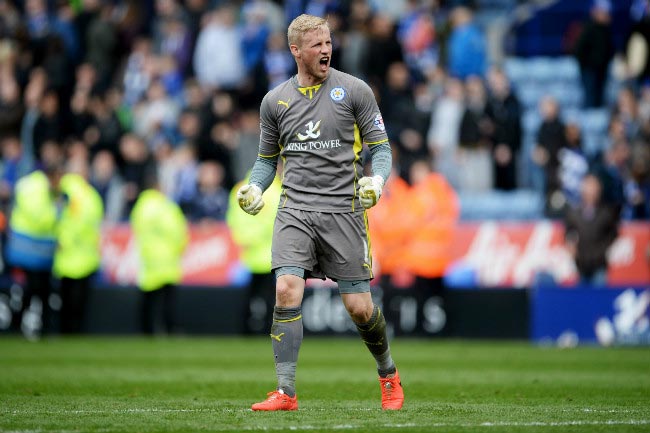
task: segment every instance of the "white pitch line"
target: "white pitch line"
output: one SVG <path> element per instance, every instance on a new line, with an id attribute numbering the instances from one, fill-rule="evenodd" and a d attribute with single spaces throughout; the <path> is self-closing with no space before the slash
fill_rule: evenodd
<path id="1" fill-rule="evenodd" d="M 27 410 L 15 409 L 14 410 L 8 409 L 0 410 L 0 415 L 25 415 L 42 414 L 63 415 L 70 414 L 74 415 L 93 414 L 109 414 L 150 413 L 220 413 L 253 412 L 248 408 L 223 408 L 214 407 L 210 408 L 135 408 L 113 409 L 59 409 L 55 410 L 51 409 L 40 410 L 34 409 Z M 644 414 L 648 411 L 640 409 L 601 409 L 578 408 L 574 409 L 562 409 L 562 412 L 616 414 L 624 415 L 637 414 Z M 379 408 L 341 408 L 347 412 L 379 412 Z M 331 409 L 321 408 L 303 408 L 300 412 L 318 412 L 331 411 Z"/>
<path id="2" fill-rule="evenodd" d="M 552 421 L 526 421 L 518 422 L 514 421 L 465 423 L 393 423 L 383 424 L 378 427 L 394 429 L 425 428 L 437 428 L 441 429 L 459 427 L 465 428 L 524 427 L 559 427 L 582 426 L 611 426 L 632 425 L 637 426 L 650 425 L 650 419 L 632 419 L 628 420 L 582 420 Z M 126 409 L 92 410 L 79 409 L 63 410 L 0 410 L 1 415 L 46 415 L 123 414 L 156 413 L 196 413 L 203 412 L 214 413 L 253 412 L 249 409 L 229 408 L 186 408 L 182 409 L 164 408 L 124 408 Z M 235 430 L 254 431 L 278 431 L 283 430 L 300 431 L 323 430 L 342 431 L 355 429 L 364 427 L 364 425 L 341 424 L 337 425 L 265 426 L 251 426 L 239 427 Z M 630 413 L 630 409 L 618 411 L 611 409 L 582 409 L 582 412 Z M 18 430 L 4 431 L 0 430 L 3 433 L 42 433 L 44 430 Z M 366 408 L 351 408 L 346 410 L 350 412 L 368 412 L 374 410 Z M 234 430 L 231 428 L 220 428 L 214 425 L 211 430 L 225 432 Z M 49 433 L 71 433 L 75 430 L 57 430 Z M 302 410 L 308 412 L 317 412 L 318 408 Z"/>

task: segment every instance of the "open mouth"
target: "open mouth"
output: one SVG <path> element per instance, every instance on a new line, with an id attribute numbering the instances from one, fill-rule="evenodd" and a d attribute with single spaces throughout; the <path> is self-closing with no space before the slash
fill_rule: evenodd
<path id="1" fill-rule="evenodd" d="M 327 66 L 329 62 L 329 57 L 322 57 L 319 62 L 321 66 Z"/>

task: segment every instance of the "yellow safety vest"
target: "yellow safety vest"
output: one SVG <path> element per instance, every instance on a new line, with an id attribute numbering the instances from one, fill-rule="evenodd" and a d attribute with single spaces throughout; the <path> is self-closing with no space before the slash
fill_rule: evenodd
<path id="1" fill-rule="evenodd" d="M 159 289 L 168 284 L 178 284 L 182 278 L 182 255 L 189 240 L 189 235 L 186 219 L 179 206 L 157 190 L 150 189 L 142 192 L 136 202 L 130 216 L 130 221 L 137 244 L 140 261 L 138 277 L 138 285 L 142 291 L 151 291 Z"/>
<path id="2" fill-rule="evenodd" d="M 55 237 L 55 233 L 57 218 L 57 210 L 55 201 L 48 178 L 42 171 L 35 171 L 17 180 L 15 191 L 15 200 L 10 219 L 10 228 L 14 231 L 34 238 L 47 239 L 51 239 Z"/>
<path id="3" fill-rule="evenodd" d="M 236 195 L 237 190 L 243 185 L 247 183 L 247 180 L 241 182 L 232 189 L 229 199 L 229 205 L 226 216 L 226 220 L 231 232 L 233 240 L 241 249 L 240 256 L 242 262 L 251 273 L 267 273 L 271 271 L 271 246 L 273 234 L 273 230 L 282 188 L 280 179 L 276 177 L 271 185 L 264 193 L 263 197 L 265 205 L 259 213 L 254 216 L 246 213 L 240 208 Z"/>
<path id="4" fill-rule="evenodd" d="M 54 258 L 53 270 L 57 276 L 78 279 L 89 276 L 99 268 L 101 259 L 100 247 L 101 231 L 104 210 L 102 200 L 98 192 L 81 176 L 69 173 L 63 176 L 60 182 L 60 189 L 67 197 L 67 202 L 63 209 L 57 228 L 57 247 Z"/>

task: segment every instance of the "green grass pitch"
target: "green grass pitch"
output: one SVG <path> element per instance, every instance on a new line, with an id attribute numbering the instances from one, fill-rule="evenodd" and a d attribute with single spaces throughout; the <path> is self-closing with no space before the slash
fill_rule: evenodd
<path id="1" fill-rule="evenodd" d="M 276 384 L 269 338 L 180 338 L 158 339 L 128 338 L 49 338 L 36 343 L 6 336 L 0 338 L 0 432 L 286 432 L 290 431 L 329 432 L 650 432 L 650 351 L 646 348 L 612 348 L 580 347 L 572 349 L 537 347 L 525 342 L 491 342 L 401 339 L 392 341 L 393 354 L 398 364 L 406 394 L 405 408 L 398 412 L 381 412 L 380 391 L 371 356 L 357 338 L 306 338 L 301 350 L 297 381 L 300 410 L 296 412 L 260 413 L 250 411 L 250 404 L 263 398 Z"/>

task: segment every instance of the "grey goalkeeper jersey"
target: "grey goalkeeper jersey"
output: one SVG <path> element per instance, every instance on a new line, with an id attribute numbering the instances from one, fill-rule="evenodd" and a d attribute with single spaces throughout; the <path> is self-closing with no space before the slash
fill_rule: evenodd
<path id="1" fill-rule="evenodd" d="M 361 156 L 363 142 L 370 147 L 388 142 L 383 120 L 370 87 L 361 80 L 343 72 L 330 68 L 328 78 L 320 85 L 304 88 L 299 87 L 296 76 L 279 85 L 264 97 L 260 110 L 261 130 L 259 156 L 266 159 L 283 158 L 283 192 L 279 206 L 289 208 L 336 213 L 362 211 L 363 209 L 358 200 L 358 181 L 363 175 Z"/>

